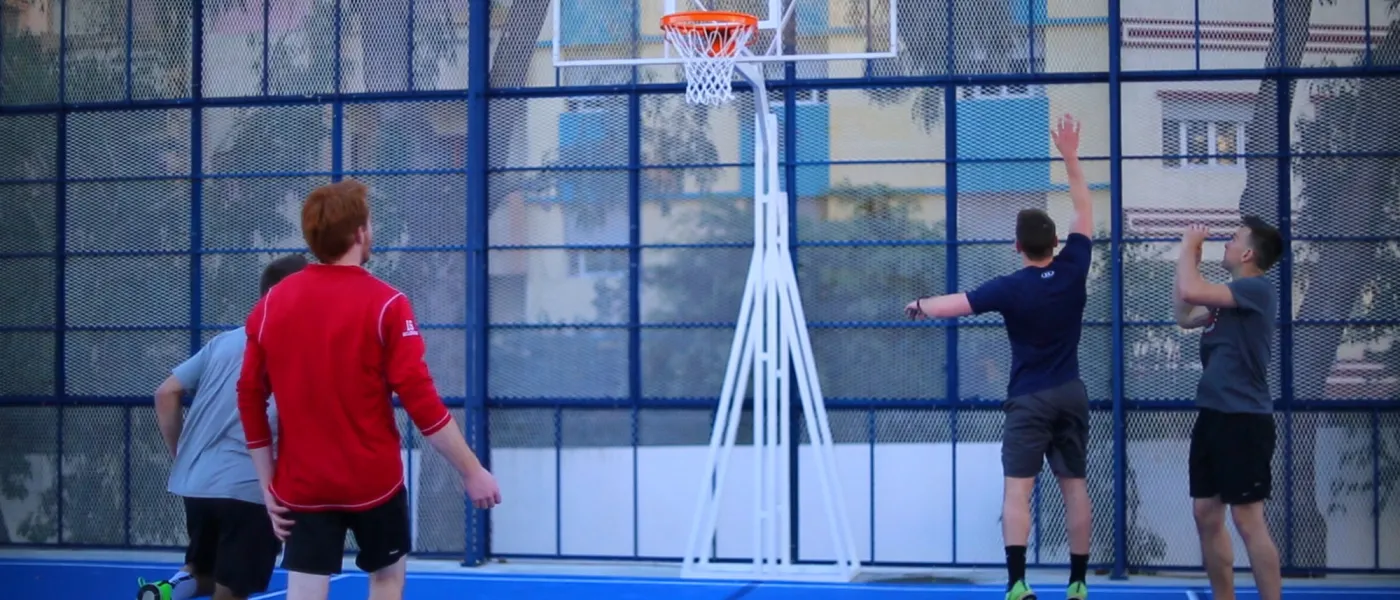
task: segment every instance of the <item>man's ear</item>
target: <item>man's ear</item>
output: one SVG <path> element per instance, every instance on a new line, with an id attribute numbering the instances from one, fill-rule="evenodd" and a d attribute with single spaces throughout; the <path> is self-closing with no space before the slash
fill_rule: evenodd
<path id="1" fill-rule="evenodd" d="M 1018 239 L 1017 241 L 1014 242 L 1014 248 L 1016 253 L 1021 254 L 1023 253 L 1023 251 L 1020 243 Z"/>

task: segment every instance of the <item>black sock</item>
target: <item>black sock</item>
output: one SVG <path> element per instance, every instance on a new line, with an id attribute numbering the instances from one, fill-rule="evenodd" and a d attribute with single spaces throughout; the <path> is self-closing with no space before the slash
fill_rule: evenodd
<path id="1" fill-rule="evenodd" d="M 1025 579 L 1026 559 L 1026 546 L 1006 546 L 1005 549 L 1007 559 L 1008 581 L 1008 590 L 1017 582 Z"/>
<path id="2" fill-rule="evenodd" d="M 1089 555 L 1071 554 L 1071 573 L 1069 583 L 1084 582 L 1086 578 L 1087 566 Z"/>

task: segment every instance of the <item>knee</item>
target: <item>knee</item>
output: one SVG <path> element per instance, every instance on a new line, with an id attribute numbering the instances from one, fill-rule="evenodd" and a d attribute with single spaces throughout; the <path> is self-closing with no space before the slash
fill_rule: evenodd
<path id="1" fill-rule="evenodd" d="M 1217 502 L 1205 502 L 1199 501 L 1195 503 L 1193 514 L 1198 530 L 1203 531 L 1216 531 L 1224 526 L 1225 510 L 1224 505 Z"/>
<path id="2" fill-rule="evenodd" d="M 1231 508 L 1231 517 L 1242 540 L 1247 544 L 1253 540 L 1266 538 L 1269 534 L 1266 520 L 1264 516 L 1262 503 L 1256 503 L 1248 505 L 1236 506 Z"/>

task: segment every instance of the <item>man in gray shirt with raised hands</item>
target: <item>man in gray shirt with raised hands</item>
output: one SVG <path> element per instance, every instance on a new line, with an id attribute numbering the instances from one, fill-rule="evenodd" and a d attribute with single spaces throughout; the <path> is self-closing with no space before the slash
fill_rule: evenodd
<path id="1" fill-rule="evenodd" d="M 1192 225 L 1184 235 L 1176 269 L 1174 307 L 1176 322 L 1185 329 L 1204 328 L 1199 347 L 1203 370 L 1196 394 L 1198 410 L 1189 453 L 1189 485 L 1205 565 L 1215 600 L 1234 600 L 1232 543 L 1225 524 L 1226 505 L 1245 544 L 1261 600 L 1281 600 L 1281 572 L 1278 551 L 1270 535 L 1263 505 L 1271 492 L 1271 463 L 1276 440 L 1272 398 L 1268 380 L 1278 302 L 1275 287 L 1264 275 L 1284 254 L 1284 242 L 1279 231 L 1259 218 L 1247 215 L 1225 247 L 1222 265 L 1231 275 L 1229 284 L 1210 283 L 1201 276 L 1199 266 L 1206 229 Z"/>

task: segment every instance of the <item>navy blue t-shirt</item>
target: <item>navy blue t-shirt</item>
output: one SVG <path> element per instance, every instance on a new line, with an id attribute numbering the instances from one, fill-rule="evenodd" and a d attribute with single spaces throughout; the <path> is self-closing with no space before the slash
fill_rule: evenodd
<path id="1" fill-rule="evenodd" d="M 1003 316 L 1012 354 L 1011 372 L 1008 387 L 1008 398 L 1031 394 L 1060 385 L 1079 377 L 1078 350 L 1087 295 L 1086 284 L 1092 257 L 1092 242 L 1083 234 L 1071 233 L 1058 255 L 1045 267 L 1027 266 L 1013 273 L 995 278 L 966 294 L 974 314 L 997 312 Z"/>

